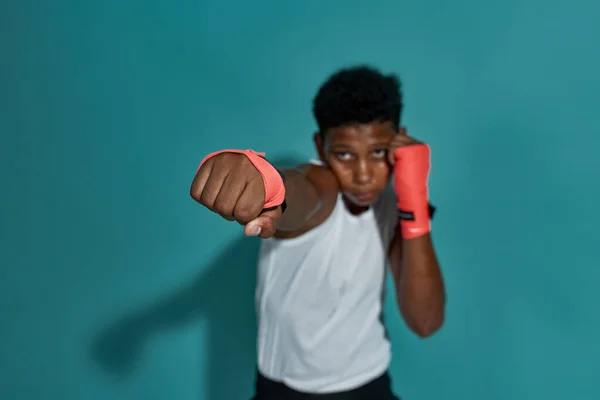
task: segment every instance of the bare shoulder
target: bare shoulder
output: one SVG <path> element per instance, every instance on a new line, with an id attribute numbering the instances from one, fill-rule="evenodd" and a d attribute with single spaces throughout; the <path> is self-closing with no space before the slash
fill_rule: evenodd
<path id="1" fill-rule="evenodd" d="M 289 174 L 292 179 L 295 174 L 300 178 L 306 179 L 318 200 L 318 204 L 303 225 L 301 229 L 293 231 L 278 231 L 275 235 L 276 238 L 285 239 L 295 238 L 313 229 L 321 224 L 331 215 L 336 203 L 339 191 L 339 185 L 337 179 L 333 173 L 329 168 L 323 166 L 311 164 L 302 164 L 295 168 Z M 296 194 L 298 198 L 303 194 Z M 288 171 L 286 171 L 286 179 L 288 176 Z"/>
<path id="2" fill-rule="evenodd" d="M 324 166 L 312 164 L 302 164 L 296 168 L 300 172 L 310 181 L 321 194 L 330 197 L 337 196 L 339 189 L 338 181 L 332 171 L 328 168 Z"/>
<path id="3" fill-rule="evenodd" d="M 337 179 L 331 170 L 326 167 L 315 165 L 306 165 L 305 168 L 307 178 L 314 186 L 319 196 L 320 203 L 318 208 L 309 220 L 309 230 L 319 225 L 327 219 L 333 210 L 337 201 L 338 195 L 340 189 Z"/>

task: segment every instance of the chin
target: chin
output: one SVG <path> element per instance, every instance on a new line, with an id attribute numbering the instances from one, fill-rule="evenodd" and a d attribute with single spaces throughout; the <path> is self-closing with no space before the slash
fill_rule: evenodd
<path id="1" fill-rule="evenodd" d="M 344 195 L 348 204 L 356 207 L 363 208 L 367 208 L 371 206 L 376 202 L 378 198 L 378 194 L 373 194 L 368 196 L 364 196 L 360 197 L 353 194 L 348 193 Z"/>
<path id="2" fill-rule="evenodd" d="M 376 201 L 359 201 L 355 199 L 349 199 L 351 203 L 355 206 L 360 207 L 368 207 L 372 206 L 375 202 Z"/>

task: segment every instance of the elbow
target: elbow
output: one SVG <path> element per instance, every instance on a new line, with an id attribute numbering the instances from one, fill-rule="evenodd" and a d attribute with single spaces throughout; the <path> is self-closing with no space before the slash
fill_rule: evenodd
<path id="1" fill-rule="evenodd" d="M 441 329 L 442 325 L 443 327 L 444 320 L 443 316 L 437 318 L 433 318 L 433 319 L 411 324 L 410 328 L 414 334 L 423 339 L 428 338 L 432 336 Z"/>
<path id="2" fill-rule="evenodd" d="M 399 309 L 409 329 L 420 338 L 429 338 L 439 331 L 442 327 L 445 321 L 446 298 L 443 288 L 439 290 L 429 290 L 416 292 L 411 292 L 407 290 L 396 293 Z"/>
<path id="3" fill-rule="evenodd" d="M 442 328 L 445 318 L 444 306 L 433 307 L 433 309 L 425 310 L 408 310 L 404 309 L 402 313 L 408 327 L 411 331 L 419 337 L 424 339 L 432 336 Z"/>

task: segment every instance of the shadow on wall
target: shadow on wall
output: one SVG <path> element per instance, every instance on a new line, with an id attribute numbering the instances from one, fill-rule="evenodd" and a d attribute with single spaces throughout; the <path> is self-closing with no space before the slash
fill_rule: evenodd
<path id="1" fill-rule="evenodd" d="M 199 277 L 181 290 L 155 302 L 149 306 L 120 318 L 95 337 L 91 345 L 92 360 L 107 373 L 121 377 L 126 377 L 133 372 L 149 339 L 156 333 L 183 325 L 201 317 L 207 320 L 206 346 L 207 356 L 206 399 L 235 399 L 252 398 L 256 366 L 256 316 L 254 306 L 254 293 L 256 281 L 256 265 L 261 240 L 254 238 L 241 237 L 235 240 L 209 264 L 203 267 Z M 299 164 L 296 158 L 289 157 L 271 161 L 277 166 L 283 168 Z M 229 383 L 236 382 L 236 386 Z"/>

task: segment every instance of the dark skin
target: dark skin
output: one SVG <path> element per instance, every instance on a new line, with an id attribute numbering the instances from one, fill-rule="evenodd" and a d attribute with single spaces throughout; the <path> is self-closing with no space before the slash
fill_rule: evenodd
<path id="1" fill-rule="evenodd" d="M 337 200 L 338 193 L 343 193 L 346 206 L 352 214 L 359 214 L 367 210 L 377 199 L 389 184 L 394 161 L 393 154 L 397 147 L 421 143 L 407 135 L 405 127 L 396 131 L 389 122 L 343 126 L 327 131 L 323 138 L 317 133 L 314 137 L 315 145 L 320 158 L 329 166 L 302 165 L 294 169 L 285 170 L 287 211 L 282 214 L 280 209 L 261 214 L 265 194 L 262 178 L 245 156 L 234 154 L 224 154 L 209 159 L 196 175 L 190 193 L 194 199 L 229 220 L 235 220 L 242 224 L 247 235 L 266 238 L 272 236 L 283 239 L 297 237 L 321 224 L 331 213 Z M 445 310 L 445 287 L 430 233 L 407 241 L 402 238 L 399 227 L 389 249 L 389 260 L 395 284 L 398 307 L 408 327 L 420 337 L 429 337 L 443 325 Z"/>

